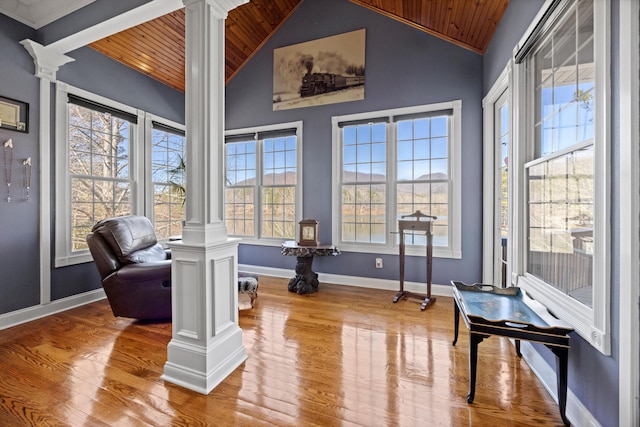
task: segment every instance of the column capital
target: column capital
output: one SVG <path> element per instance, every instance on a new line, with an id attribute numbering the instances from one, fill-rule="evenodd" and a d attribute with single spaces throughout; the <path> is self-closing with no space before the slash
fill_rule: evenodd
<path id="1" fill-rule="evenodd" d="M 227 16 L 229 11 L 232 10 L 241 5 L 248 2 L 250 0 L 183 0 L 185 7 L 189 8 L 189 7 L 203 3 L 211 7 L 211 10 L 214 16 L 218 19 L 225 19 Z"/>
<path id="2" fill-rule="evenodd" d="M 51 81 L 56 81 L 56 74 L 59 68 L 67 63 L 74 61 L 74 59 L 44 46 L 30 39 L 25 39 L 20 42 L 34 59 L 35 69 L 34 76 L 41 78 L 45 78 Z"/>

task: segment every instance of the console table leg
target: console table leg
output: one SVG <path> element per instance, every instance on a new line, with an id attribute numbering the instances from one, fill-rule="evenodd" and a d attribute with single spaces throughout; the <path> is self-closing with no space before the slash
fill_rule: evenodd
<path id="1" fill-rule="evenodd" d="M 459 323 L 460 311 L 458 306 L 456 302 L 454 300 L 454 339 L 452 343 L 453 346 L 455 346 L 457 342 L 459 330 Z"/>
<path id="2" fill-rule="evenodd" d="M 476 334 L 471 333 L 470 336 L 469 359 L 470 383 L 469 393 L 467 397 L 467 402 L 471 404 L 474 401 L 476 380 L 477 366 L 478 344 L 484 340 L 484 336 Z"/>
<path id="3" fill-rule="evenodd" d="M 557 383 L 558 403 L 561 417 L 565 425 L 569 426 L 570 423 L 566 416 L 567 381 L 568 371 L 568 348 L 564 347 L 550 347 L 552 351 L 556 356 L 557 368 Z"/>
<path id="4" fill-rule="evenodd" d="M 318 275 L 312 271 L 313 256 L 308 256 L 306 257 L 297 257 L 297 261 L 295 270 L 296 276 L 288 282 L 288 291 L 297 293 L 301 295 L 317 292 L 319 283 L 317 279 Z"/>

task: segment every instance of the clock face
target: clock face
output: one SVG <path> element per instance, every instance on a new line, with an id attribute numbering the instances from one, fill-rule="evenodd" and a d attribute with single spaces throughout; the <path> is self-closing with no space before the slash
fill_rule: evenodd
<path id="1" fill-rule="evenodd" d="M 314 227 L 310 226 L 306 226 L 302 227 L 302 239 L 305 240 L 315 240 L 315 231 Z"/>

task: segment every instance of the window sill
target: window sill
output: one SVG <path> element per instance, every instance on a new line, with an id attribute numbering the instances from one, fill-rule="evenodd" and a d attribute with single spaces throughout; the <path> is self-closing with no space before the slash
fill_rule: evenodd
<path id="1" fill-rule="evenodd" d="M 250 238 L 238 236 L 229 236 L 229 237 L 241 239 L 240 244 L 252 245 L 259 246 L 280 247 L 285 241 L 294 240 L 296 239 L 289 239 L 285 238 L 281 239 L 260 239 Z"/>
<path id="2" fill-rule="evenodd" d="M 525 291 L 534 299 L 544 305 L 553 316 L 566 322 L 574 328 L 579 335 L 602 353 L 606 355 L 610 355 L 610 334 L 597 328 L 595 323 L 594 310 L 534 276 L 527 273 L 523 276 L 518 276 L 518 280 L 517 285 Z"/>
<path id="3" fill-rule="evenodd" d="M 352 252 L 377 254 L 398 255 L 399 253 L 399 247 L 397 246 L 390 247 L 385 245 L 360 245 L 343 243 L 335 245 L 343 252 Z M 433 257 L 437 258 L 462 259 L 461 251 L 453 250 L 449 248 L 439 247 L 433 247 Z M 410 256 L 425 256 L 425 252 L 426 250 L 424 246 L 406 246 L 405 251 L 405 255 Z"/>
<path id="4" fill-rule="evenodd" d="M 80 264 L 91 262 L 94 261 L 92 257 L 88 250 L 68 255 L 67 256 L 57 257 L 55 259 L 54 267 L 58 268 Z"/>

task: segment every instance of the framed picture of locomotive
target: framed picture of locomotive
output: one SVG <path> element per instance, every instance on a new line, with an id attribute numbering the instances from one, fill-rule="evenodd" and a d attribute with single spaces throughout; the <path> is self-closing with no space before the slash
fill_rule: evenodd
<path id="1" fill-rule="evenodd" d="M 274 49 L 273 106 L 273 111 L 359 100 L 364 99 L 365 79 L 365 28 L 350 32 Z"/>

